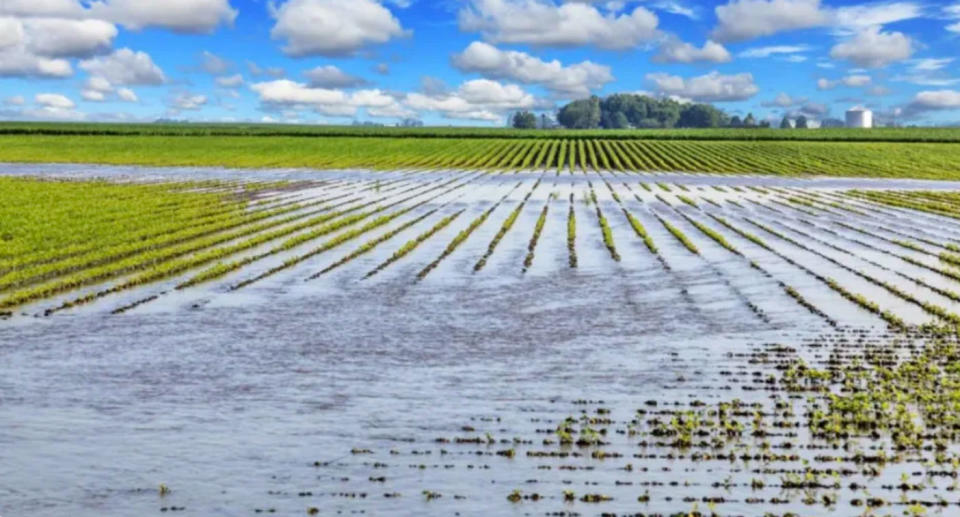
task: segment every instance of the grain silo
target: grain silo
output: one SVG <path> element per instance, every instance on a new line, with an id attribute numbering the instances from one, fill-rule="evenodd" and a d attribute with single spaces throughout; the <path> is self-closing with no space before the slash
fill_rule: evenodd
<path id="1" fill-rule="evenodd" d="M 871 110 L 860 107 L 856 107 L 846 111 L 846 126 L 850 128 L 873 128 L 873 114 Z"/>

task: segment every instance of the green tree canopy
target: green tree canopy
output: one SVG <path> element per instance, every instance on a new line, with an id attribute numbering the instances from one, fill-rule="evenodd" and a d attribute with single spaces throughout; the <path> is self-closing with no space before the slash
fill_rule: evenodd
<path id="1" fill-rule="evenodd" d="M 517 129 L 536 129 L 537 125 L 537 117 L 532 113 L 528 111 L 516 112 L 512 120 L 512 126 Z"/>

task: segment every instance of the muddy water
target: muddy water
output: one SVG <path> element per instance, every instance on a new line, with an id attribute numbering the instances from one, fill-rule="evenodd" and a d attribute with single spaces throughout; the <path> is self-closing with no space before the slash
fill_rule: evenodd
<path id="1" fill-rule="evenodd" d="M 272 491 L 327 493 L 358 486 L 372 494 L 357 507 L 381 513 L 398 506 L 378 486 L 334 469 L 318 479 L 310 464 L 344 457 L 355 446 L 379 451 L 424 446 L 482 415 L 526 425 L 524 413 L 531 408 L 563 407 L 578 398 L 631 401 L 656 396 L 662 386 L 689 372 L 692 359 L 723 350 L 741 334 L 771 331 L 742 318 L 736 308 L 713 307 L 710 312 L 731 335 L 704 335 L 701 322 L 675 322 L 673 297 L 655 290 L 641 296 L 605 283 L 603 277 L 580 275 L 527 281 L 521 289 L 446 290 L 434 284 L 426 289 L 386 284 L 294 300 L 279 298 L 267 303 L 150 315 L 60 317 L 46 322 L 13 322 L 0 330 L 0 515 L 130 515 L 154 513 L 166 506 L 185 506 L 188 515 L 248 515 L 256 509 L 273 507 L 286 516 L 304 512 L 307 505 L 348 508 L 356 501 L 335 502 L 329 497 L 270 496 Z M 503 486 L 478 485 L 471 476 L 445 472 L 435 489 L 468 497 L 466 508 L 509 508 L 505 496 L 516 487 L 518 473 L 499 465 L 484 478 Z M 405 492 L 403 504 L 411 514 L 450 509 L 449 503 L 428 505 L 417 491 L 391 485 L 390 489 Z M 161 482 L 173 491 L 162 499 L 156 491 Z M 686 360 L 674 366 L 674 352 Z"/>
<path id="2" fill-rule="evenodd" d="M 310 283 L 303 278 L 343 255 L 344 249 L 235 293 L 222 288 L 272 263 L 196 290 L 177 293 L 118 317 L 108 311 L 141 295 L 44 318 L 22 317 L 0 322 L 0 516 L 190 515 L 301 515 L 316 507 L 319 514 L 464 515 L 687 511 L 708 508 L 702 498 L 726 497 L 716 508 L 721 515 L 756 515 L 758 510 L 817 515 L 835 514 L 836 506 L 806 504 L 777 488 L 745 489 L 756 476 L 773 485 L 780 474 L 762 475 L 749 465 L 693 462 L 612 432 L 606 450 L 624 455 L 616 459 L 593 459 L 590 447 L 577 456 L 540 458 L 526 454 L 565 449 L 541 444 L 565 417 L 606 414 L 621 425 L 652 400 L 663 406 L 727 400 L 768 401 L 768 394 L 747 389 L 763 372 L 748 371 L 743 357 L 766 343 L 783 343 L 814 359 L 819 352 L 803 343 L 833 329 L 789 298 L 774 280 L 787 282 L 843 323 L 880 329 L 880 320 L 848 303 L 803 272 L 736 235 L 725 232 L 747 258 L 736 258 L 700 234 L 678 214 L 686 213 L 713 227 L 717 225 L 686 206 L 668 207 L 627 177 L 634 189 L 615 188 L 665 253 L 661 263 L 632 235 L 605 186 L 595 185 L 623 261 L 614 262 L 601 241 L 593 207 L 583 202 L 587 178 L 573 175 L 541 185 L 482 274 L 468 273 L 496 228 L 540 174 L 488 178 L 442 210 L 466 210 L 459 220 L 371 282 L 358 279 L 432 222 L 419 224 L 339 272 Z M 402 173 L 284 171 L 150 170 L 117 167 L 43 166 L 43 171 L 54 176 L 169 179 L 240 177 L 247 179 L 344 179 L 403 178 Z M 441 253 L 446 243 L 522 178 L 526 182 L 481 230 L 423 283 L 411 281 L 418 270 Z M 710 177 L 683 177 L 690 184 L 930 188 L 927 183 L 836 179 L 813 183 L 781 178 Z M 580 269 L 566 267 L 565 227 L 569 192 L 575 192 Z M 545 202 L 551 210 L 530 271 L 520 272 L 532 229 Z M 683 229 L 704 252 L 692 255 L 665 230 L 654 214 Z M 819 270 L 837 269 L 808 254 L 776 242 L 785 255 Z M 707 208 L 745 227 L 744 208 Z M 789 499 L 775 506 L 750 503 L 750 497 Z M 544 499 L 508 501 L 515 489 Z M 772 278 L 759 278 L 747 259 L 769 270 Z M 603 503 L 580 502 L 589 493 L 613 498 Z M 834 270 L 838 279 L 866 290 L 856 279 Z M 23 166 L 1 166 L 0 173 L 23 174 Z M 716 488 L 715 483 L 728 479 L 741 489 Z M 680 181 L 680 177 L 657 175 L 655 181 Z M 576 493 L 574 502 L 564 501 L 565 490 Z M 750 215 L 771 223 L 773 214 Z M 514 458 L 496 454 L 514 448 Z"/>

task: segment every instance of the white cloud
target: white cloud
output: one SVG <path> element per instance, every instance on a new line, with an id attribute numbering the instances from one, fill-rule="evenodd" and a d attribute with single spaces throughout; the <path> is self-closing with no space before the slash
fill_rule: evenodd
<path id="1" fill-rule="evenodd" d="M 714 8 L 718 23 L 711 36 L 718 41 L 741 41 L 774 34 L 779 32 L 809 28 L 826 25 L 831 17 L 820 7 L 820 0 L 732 0 L 728 3 Z"/>
<path id="2" fill-rule="evenodd" d="M 75 103 L 67 97 L 60 94 L 44 93 L 35 95 L 35 101 L 38 105 L 51 108 L 62 109 L 72 109 L 76 107 Z"/>
<path id="3" fill-rule="evenodd" d="M 183 110 L 195 111 L 200 109 L 207 103 L 208 99 L 205 95 L 199 94 L 191 94 L 187 92 L 180 92 L 170 100 L 169 105 L 171 108 L 178 111 Z"/>
<path id="4" fill-rule="evenodd" d="M 956 58 L 951 57 L 947 58 L 930 58 L 916 59 L 911 61 L 911 69 L 915 72 L 929 72 L 941 70 L 953 62 Z"/>
<path id="5" fill-rule="evenodd" d="M 156 85 L 166 83 L 166 78 L 162 70 L 155 64 L 147 53 L 140 51 L 136 52 L 126 48 L 122 48 L 106 56 L 101 56 L 80 62 L 80 68 L 86 71 L 92 76 L 100 76 L 115 85 Z"/>
<path id="6" fill-rule="evenodd" d="M 610 67 L 587 61 L 566 66 L 557 60 L 547 62 L 523 52 L 515 51 L 504 51 L 484 42 L 472 42 L 462 53 L 454 55 L 452 60 L 455 67 L 465 72 L 475 72 L 492 79 L 506 79 L 528 84 L 539 84 L 556 93 L 570 97 L 588 96 L 592 90 L 597 90 L 614 80 Z"/>
<path id="7" fill-rule="evenodd" d="M 138 98 L 134 92 L 127 88 L 116 88 L 106 79 L 100 76 L 92 76 L 85 82 L 81 91 L 81 97 L 85 100 L 93 102 L 103 102 L 112 98 L 127 102 L 138 102 Z"/>
<path id="8" fill-rule="evenodd" d="M 706 75 L 687 79 L 677 76 L 661 73 L 646 74 L 645 78 L 660 94 L 673 95 L 691 99 L 698 102 L 720 102 L 745 100 L 754 96 L 759 90 L 754 81 L 753 75 L 749 73 L 744 73 L 732 75 L 723 75 L 715 71 Z"/>
<path id="9" fill-rule="evenodd" d="M 813 49 L 808 45 L 779 45 L 775 46 L 755 47 L 739 52 L 738 57 L 745 58 L 767 58 L 774 55 L 786 55 L 802 53 Z"/>
<path id="10" fill-rule="evenodd" d="M 73 76 L 73 69 L 69 61 L 65 59 L 53 59 L 36 55 L 28 52 L 22 46 L 0 50 L 0 77 L 29 77 L 62 78 Z"/>
<path id="11" fill-rule="evenodd" d="M 896 22 L 918 18 L 923 15 L 924 9 L 921 5 L 911 2 L 879 2 L 879 3 L 850 6 L 838 8 L 833 14 L 834 24 L 840 27 L 841 32 L 846 31 L 856 32 L 869 27 L 877 27 Z"/>
<path id="12" fill-rule="evenodd" d="M 629 13 L 601 13 L 599 9 L 591 5 L 580 3 L 563 3 L 558 5 L 545 0 L 472 0 L 459 11 L 459 23 L 461 30 L 469 32 L 481 32 L 485 40 L 495 43 L 524 43 L 548 46 L 564 46 L 591 45 L 608 49 L 628 49 L 653 40 L 659 35 L 657 28 L 659 21 L 656 15 L 644 7 L 637 7 Z"/>
<path id="13" fill-rule="evenodd" d="M 25 104 L 25 98 L 21 95 L 14 96 L 8 97 L 3 100 L 4 104 L 10 106 L 21 106 Z"/>
<path id="14" fill-rule="evenodd" d="M 63 57 L 85 57 L 110 48 L 114 39 L 117 35 L 117 29 L 113 24 L 99 20 L 90 19 L 86 20 L 74 20 L 58 18 L 27 18 L 22 21 L 25 44 L 32 53 L 50 58 Z"/>
<path id="15" fill-rule="evenodd" d="M 259 95 L 261 102 L 270 106 L 309 107 L 324 115 L 349 117 L 356 115 L 358 108 L 366 108 L 369 115 L 374 116 L 392 117 L 406 116 L 410 112 L 402 107 L 394 97 L 380 90 L 360 90 L 348 94 L 342 90 L 325 88 L 315 88 L 303 83 L 283 79 L 252 84 L 250 88 Z"/>
<path id="16" fill-rule="evenodd" d="M 230 7 L 229 0 L 86 0 L 82 2 L 78 0 L 3 0 L 0 4 L 0 14 L 28 17 L 65 18 L 77 20 L 97 20 L 113 23 L 118 23 L 130 29 L 137 30 L 149 27 L 158 27 L 186 33 L 209 33 L 222 23 L 231 24 L 238 13 Z"/>
<path id="17" fill-rule="evenodd" d="M 920 86 L 941 87 L 945 87 L 960 84 L 960 78 L 954 78 L 946 76 L 941 77 L 937 77 L 924 74 L 910 74 L 904 75 L 900 74 L 891 78 L 892 81 L 901 82 L 905 82 Z"/>
<path id="18" fill-rule="evenodd" d="M 101 0 L 92 4 L 90 8 L 90 16 L 121 24 L 133 30 L 138 30 L 149 27 L 159 27 L 182 33 L 209 33 L 222 23 L 232 24 L 237 14 L 236 10 L 232 9 L 228 0 Z"/>
<path id="19" fill-rule="evenodd" d="M 946 6 L 943 8 L 943 12 L 946 18 L 953 20 L 960 20 L 960 2 L 952 5 Z M 956 33 L 960 33 L 960 21 L 956 22 L 946 26 L 946 30 L 950 32 Z"/>
<path id="20" fill-rule="evenodd" d="M 0 50 L 15 46 L 21 44 L 24 40 L 23 27 L 21 23 L 18 19 L 10 17 L 0 17 Z"/>
<path id="21" fill-rule="evenodd" d="M 874 26 L 862 30 L 854 37 L 836 45 L 831 49 L 830 56 L 835 59 L 842 59 L 847 60 L 859 66 L 869 68 L 879 68 L 884 67 L 894 62 L 908 59 L 914 52 L 914 43 L 909 37 L 899 32 L 882 32 L 879 27 Z"/>
<path id="22" fill-rule="evenodd" d="M 652 3 L 651 6 L 655 9 L 677 15 L 686 17 L 695 20 L 699 19 L 699 11 L 694 7 L 692 7 L 674 0 L 659 0 Z"/>
<path id="23" fill-rule="evenodd" d="M 406 36 L 410 33 L 403 29 L 400 23 L 388 9 L 374 0 L 289 0 L 278 7 L 271 4 L 271 14 L 277 20 L 271 32 L 272 38 L 285 40 L 284 53 L 293 56 L 323 55 L 328 56 L 349 55 L 368 45 L 385 43 L 394 38 Z"/>
<path id="24" fill-rule="evenodd" d="M 81 5 L 75 0 L 4 0 L 0 5 L 0 13 L 17 16 L 56 17 L 78 17 L 83 15 L 83 10 Z"/>
<path id="25" fill-rule="evenodd" d="M 309 80 L 310 87 L 321 88 L 353 88 L 365 85 L 368 83 L 365 79 L 345 73 L 337 67 L 332 65 L 320 66 L 302 73 Z"/>
<path id="26" fill-rule="evenodd" d="M 860 87 L 865 86 L 870 84 L 872 80 L 869 75 L 856 74 L 854 75 L 850 75 L 843 78 L 841 80 L 845 86 L 852 87 Z"/>
<path id="27" fill-rule="evenodd" d="M 471 120 L 502 121 L 506 111 L 521 109 L 534 109 L 538 104 L 536 99 L 516 85 L 509 84 L 505 85 L 485 78 L 464 82 L 457 90 L 449 92 L 421 93 L 411 93 L 406 96 L 405 103 L 412 109 L 438 112 L 446 118 Z"/>
<path id="28" fill-rule="evenodd" d="M 837 80 L 830 80 L 823 78 L 818 79 L 817 84 L 817 88 L 820 90 L 832 90 L 839 86 L 854 87 L 863 87 L 871 84 L 872 79 L 869 75 L 861 74 L 852 74 Z"/>
<path id="29" fill-rule="evenodd" d="M 731 0 L 726 4 L 715 8 L 718 24 L 711 34 L 719 41 L 742 41 L 775 34 L 781 32 L 827 26 L 832 26 L 837 34 L 847 36 L 861 32 L 869 28 L 921 17 L 925 9 L 921 4 L 906 1 L 886 2 L 831 8 L 822 5 L 820 0 Z"/>
<path id="30" fill-rule="evenodd" d="M 138 97 L 134 91 L 128 88 L 117 88 L 116 92 L 119 99 L 125 102 L 131 102 L 135 103 L 139 101 Z"/>
<path id="31" fill-rule="evenodd" d="M 55 18 L 26 18 L 0 17 L 0 76 L 64 78 L 73 75 L 73 69 L 66 57 L 83 57 L 109 48 L 117 32 L 112 24 L 96 20 L 74 20 Z"/>
<path id="32" fill-rule="evenodd" d="M 236 74 L 234 75 L 221 77 L 217 77 L 215 81 L 217 85 L 223 88 L 235 88 L 241 86 L 244 82 L 243 76 L 240 74 Z"/>
<path id="33" fill-rule="evenodd" d="M 788 93 L 780 92 L 773 101 L 761 104 L 765 107 L 777 107 L 784 108 L 801 104 L 807 100 L 803 98 L 794 98 L 787 94 Z"/>
<path id="34" fill-rule="evenodd" d="M 95 90 L 89 90 L 85 89 L 81 91 L 81 97 L 85 100 L 93 102 L 101 102 L 106 100 L 106 96 L 104 92 L 99 91 Z"/>
<path id="35" fill-rule="evenodd" d="M 723 63 L 731 61 L 732 57 L 724 46 L 711 40 L 706 41 L 702 48 L 698 48 L 690 43 L 684 42 L 676 38 L 671 38 L 661 45 L 658 54 L 653 57 L 653 62 L 664 63 L 687 63 L 702 62 Z"/>
<path id="36" fill-rule="evenodd" d="M 925 112 L 933 111 L 954 110 L 960 109 L 960 91 L 943 89 L 945 90 L 923 91 L 917 93 L 911 103 L 906 107 L 905 112 L 907 116 L 915 116 Z"/>

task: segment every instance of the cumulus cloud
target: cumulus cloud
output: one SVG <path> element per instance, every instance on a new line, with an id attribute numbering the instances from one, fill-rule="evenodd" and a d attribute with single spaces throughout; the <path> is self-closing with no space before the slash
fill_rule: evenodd
<path id="1" fill-rule="evenodd" d="M 139 102 L 139 98 L 134 91 L 128 88 L 119 88 L 115 91 L 119 99 L 125 102 L 132 102 L 134 103 Z"/>
<path id="2" fill-rule="evenodd" d="M 344 72 L 336 66 L 330 65 L 316 67 L 303 73 L 308 80 L 311 87 L 318 88 L 354 88 L 363 86 L 368 84 L 367 80 Z"/>
<path id="3" fill-rule="evenodd" d="M 25 104 L 25 98 L 21 95 L 14 96 L 8 97 L 4 99 L 3 103 L 8 106 L 21 106 Z"/>
<path id="4" fill-rule="evenodd" d="M 155 64 L 147 53 L 140 51 L 134 51 L 128 48 L 123 48 L 105 56 L 101 56 L 82 61 L 79 66 L 92 76 L 103 78 L 115 85 L 158 85 L 166 82 L 166 78 L 162 70 Z"/>
<path id="5" fill-rule="evenodd" d="M 960 110 L 960 91 L 943 89 L 943 90 L 922 91 L 916 94 L 913 100 L 909 103 L 904 112 L 907 116 L 916 116 L 929 111 Z"/>
<path id="6" fill-rule="evenodd" d="M 539 106 L 536 99 L 517 85 L 505 84 L 487 79 L 478 79 L 463 83 L 457 90 L 452 91 L 428 93 L 411 93 L 406 96 L 405 103 L 413 109 L 438 112 L 446 118 L 491 121 L 502 121 L 506 111 L 521 109 L 532 109 Z"/>
<path id="7" fill-rule="evenodd" d="M 545 0 L 471 0 L 459 11 L 459 27 L 465 32 L 480 32 L 487 41 L 495 43 L 524 43 L 547 46 L 565 46 L 592 45 L 607 49 L 630 49 L 659 37 L 657 29 L 659 21 L 656 15 L 642 6 L 621 14 L 613 12 L 603 13 L 595 6 L 584 3 L 563 3 L 559 5 Z"/>
<path id="8" fill-rule="evenodd" d="M 238 12 L 230 7 L 229 0 L 166 0 L 162 1 L 128 0 L 96 0 L 92 1 L 66 0 L 4 0 L 0 5 L 0 14 L 27 17 L 60 18 L 79 20 L 96 20 L 112 23 L 117 23 L 134 30 L 150 27 L 157 27 L 185 33 L 209 33 L 222 23 L 232 23 Z"/>
<path id="9" fill-rule="evenodd" d="M 314 55 L 339 56 L 352 54 L 368 45 L 385 43 L 392 39 L 410 34 L 386 7 L 373 0 L 289 0 L 278 6 L 271 4 L 271 13 L 276 22 L 271 32 L 273 38 L 287 41 L 283 49 L 286 54 L 297 57 Z"/>
<path id="10" fill-rule="evenodd" d="M 199 94 L 192 94 L 188 92 L 180 92 L 171 98 L 168 104 L 170 108 L 176 111 L 193 111 L 200 110 L 203 106 L 207 104 L 208 99 L 205 95 Z"/>
<path id="11" fill-rule="evenodd" d="M 882 32 L 879 27 L 873 26 L 860 31 L 853 37 L 836 45 L 831 49 L 830 56 L 836 59 L 847 60 L 859 66 L 867 68 L 881 68 L 898 61 L 907 60 L 914 52 L 914 43 L 909 37 L 900 32 Z"/>
<path id="12" fill-rule="evenodd" d="M 36 55 L 29 52 L 24 48 L 19 46 L 0 50 L 0 77 L 26 77 L 59 78 L 69 77 L 73 75 L 73 68 L 68 60 L 59 58 L 50 58 Z"/>
<path id="13" fill-rule="evenodd" d="M 35 102 L 40 106 L 59 109 L 72 109 L 76 107 L 75 103 L 64 95 L 48 93 L 42 93 L 35 96 Z"/>
<path id="14" fill-rule="evenodd" d="M 478 73 L 490 79 L 505 79 L 527 84 L 538 84 L 562 96 L 571 97 L 588 96 L 592 90 L 597 90 L 614 80 L 610 67 L 587 61 L 566 66 L 557 60 L 547 62 L 523 52 L 515 51 L 505 51 L 483 42 L 473 42 L 461 53 L 453 55 L 453 65 L 461 71 Z"/>
<path id="15" fill-rule="evenodd" d="M 166 0 L 162 1 L 128 0 L 102 0 L 91 4 L 90 11 L 91 16 L 121 24 L 130 29 L 137 30 L 149 27 L 159 27 L 182 33 L 209 33 L 221 24 L 232 24 L 238 13 L 231 7 L 228 0 Z"/>
<path id="16" fill-rule="evenodd" d="M 396 98 L 378 89 L 361 90 L 350 93 L 337 89 L 312 87 L 304 83 L 283 79 L 252 84 L 250 88 L 259 95 L 261 102 L 273 108 L 289 107 L 300 108 L 308 107 L 325 116 L 346 117 L 355 116 L 359 108 L 366 108 L 368 115 L 383 117 L 400 117 L 409 115 L 410 111 L 400 105 Z"/>
<path id="17" fill-rule="evenodd" d="M 658 52 L 653 58 L 653 62 L 664 63 L 687 63 L 702 62 L 723 63 L 731 61 L 732 57 L 724 46 L 709 39 L 701 48 L 675 38 L 670 38 L 661 45 Z"/>
<path id="18" fill-rule="evenodd" d="M 81 91 L 81 96 L 84 100 L 94 102 L 102 102 L 113 99 L 116 99 L 127 102 L 138 102 L 138 98 L 134 92 L 127 88 L 116 88 L 105 78 L 98 76 L 94 76 L 86 80 Z"/>
<path id="19" fill-rule="evenodd" d="M 661 73 L 646 74 L 645 78 L 660 94 L 677 96 L 691 99 L 698 102 L 722 102 L 746 100 L 753 97 L 759 90 L 754 81 L 753 75 L 749 73 L 744 73 L 732 75 L 724 75 L 715 71 L 706 75 L 686 79 L 682 77 Z"/>
<path id="20" fill-rule="evenodd" d="M 75 57 L 86 57 L 105 50 L 110 47 L 117 33 L 116 29 L 112 24 L 97 20 L 77 20 L 57 18 L 19 18 L 8 16 L 0 16 L 0 76 L 63 78 L 73 75 L 72 65 L 64 58 Z"/>
<path id="21" fill-rule="evenodd" d="M 99 20 L 76 20 L 57 18 L 28 18 L 18 22 L 22 23 L 22 31 L 24 43 L 27 49 L 34 54 L 52 58 L 63 57 L 86 57 L 110 48 L 117 33 L 117 29 L 113 24 Z"/>
<path id="22" fill-rule="evenodd" d="M 728 3 L 715 8 L 718 25 L 712 32 L 712 36 L 715 40 L 723 42 L 742 41 L 759 37 L 772 35 L 779 32 L 809 28 L 825 25 L 830 21 L 830 15 L 821 9 L 820 0 L 732 0 Z"/>

